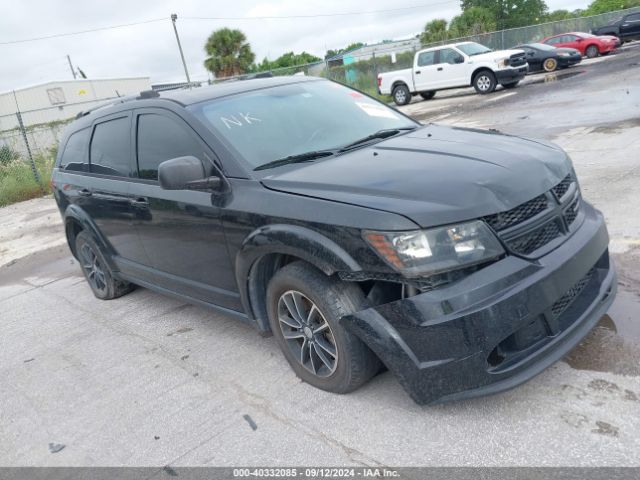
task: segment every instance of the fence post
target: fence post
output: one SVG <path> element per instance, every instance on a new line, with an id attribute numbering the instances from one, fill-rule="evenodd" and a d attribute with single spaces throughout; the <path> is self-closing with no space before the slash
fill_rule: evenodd
<path id="1" fill-rule="evenodd" d="M 37 183 L 41 185 L 41 178 L 34 161 L 33 158 L 28 139 L 25 127 L 24 126 L 22 118 L 20 111 L 17 111 L 16 114 L 18 121 L 20 130 L 22 134 L 23 138 L 27 151 L 27 153 L 32 171 L 32 172 Z"/>

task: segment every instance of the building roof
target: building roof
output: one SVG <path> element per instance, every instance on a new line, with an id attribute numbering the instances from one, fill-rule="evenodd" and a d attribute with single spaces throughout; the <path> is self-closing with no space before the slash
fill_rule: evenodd
<path id="1" fill-rule="evenodd" d="M 93 82 L 97 82 L 139 80 L 148 80 L 151 78 L 146 76 L 144 77 L 129 77 L 111 78 L 83 79 L 57 80 L 40 83 L 18 88 L 5 91 L 0 93 L 0 95 L 27 90 L 40 87 L 44 87 L 50 85 L 81 83 Z"/>

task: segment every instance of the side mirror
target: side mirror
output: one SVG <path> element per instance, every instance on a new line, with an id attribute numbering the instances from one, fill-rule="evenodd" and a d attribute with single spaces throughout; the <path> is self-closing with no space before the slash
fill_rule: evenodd
<path id="1" fill-rule="evenodd" d="M 465 63 L 464 62 L 464 57 L 460 56 L 456 57 L 455 58 L 454 63 L 457 64 Z"/>
<path id="2" fill-rule="evenodd" d="M 195 157 L 191 156 L 184 156 L 164 161 L 159 165 L 158 172 L 159 183 L 162 189 L 169 190 L 212 190 L 218 188 L 222 182 L 221 178 L 217 176 L 209 176 L 202 161 Z"/>

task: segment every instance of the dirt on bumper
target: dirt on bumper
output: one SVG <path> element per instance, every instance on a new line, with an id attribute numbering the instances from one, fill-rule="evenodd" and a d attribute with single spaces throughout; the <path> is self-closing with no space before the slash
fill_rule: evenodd
<path id="1" fill-rule="evenodd" d="M 360 311 L 340 319 L 343 325 L 363 340 L 379 357 L 416 402 L 422 404 L 439 402 L 495 393 L 514 387 L 528 380 L 567 354 L 595 325 L 614 299 L 616 290 L 616 273 L 608 253 L 608 234 L 601 214 L 588 206 L 583 224 L 562 246 L 534 262 L 510 256 L 450 286 Z"/>

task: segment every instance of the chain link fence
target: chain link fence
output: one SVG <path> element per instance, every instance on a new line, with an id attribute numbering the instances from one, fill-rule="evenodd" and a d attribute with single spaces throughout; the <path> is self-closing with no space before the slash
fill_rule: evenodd
<path id="1" fill-rule="evenodd" d="M 0 207 L 16 202 L 40 196 L 50 191 L 49 182 L 59 143 L 66 125 L 71 122 L 80 111 L 87 110 L 128 93 L 138 92 L 148 88 L 149 83 L 147 78 L 117 80 L 119 91 L 112 88 L 114 81 L 106 80 L 87 80 L 51 83 L 18 91 L 0 94 Z"/>

